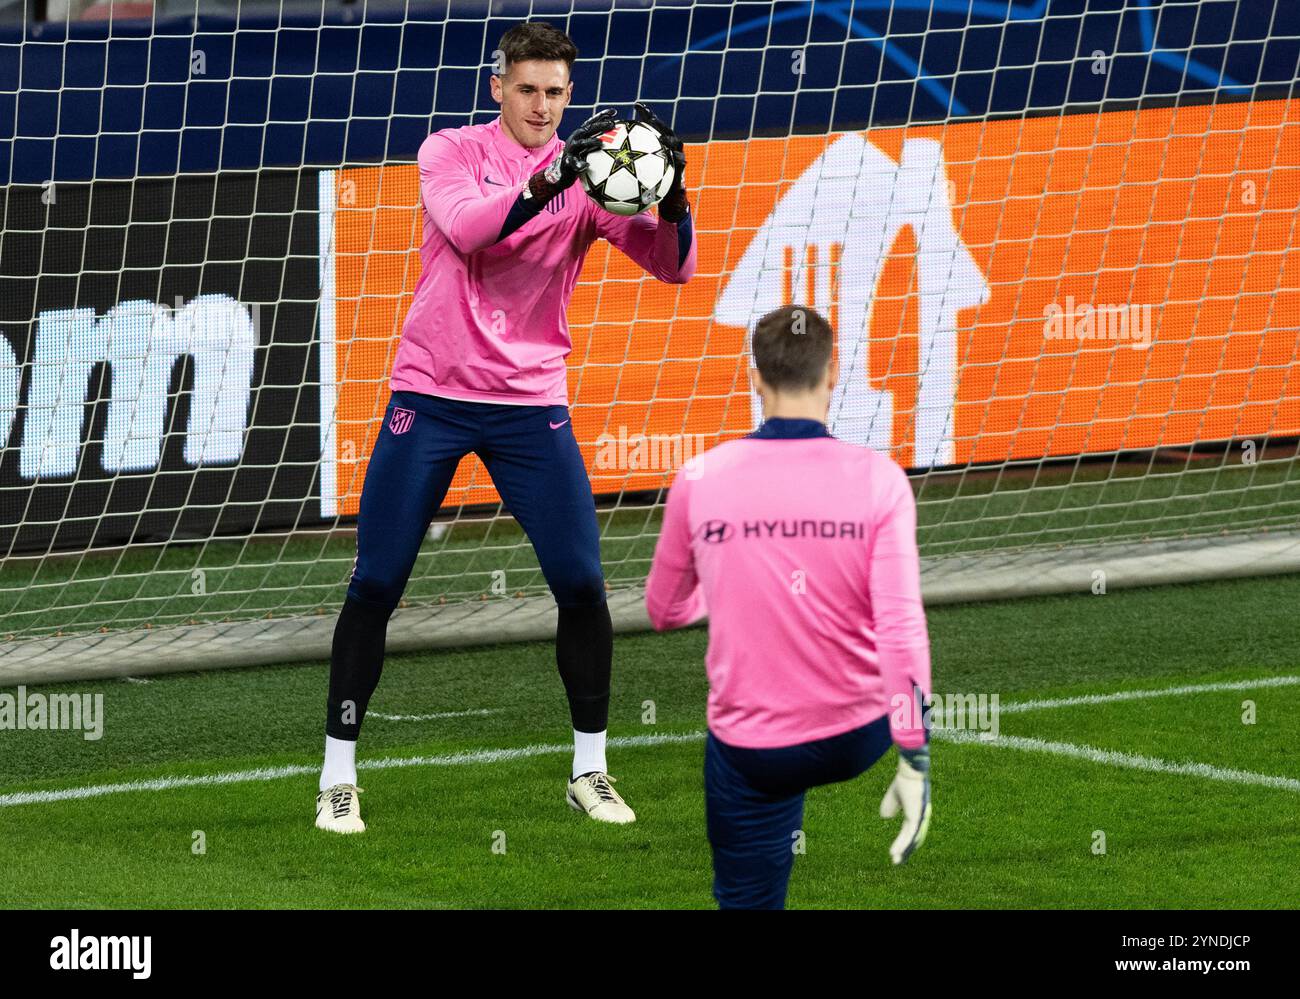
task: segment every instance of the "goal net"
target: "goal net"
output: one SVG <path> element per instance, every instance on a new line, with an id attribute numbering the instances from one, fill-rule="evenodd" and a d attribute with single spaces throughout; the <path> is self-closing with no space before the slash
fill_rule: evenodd
<path id="1" fill-rule="evenodd" d="M 418 277 L 423 222 L 414 154 L 429 131 L 493 120 L 487 83 L 499 35 L 522 18 L 546 19 L 570 33 L 580 49 L 563 135 L 596 107 L 646 100 L 684 136 L 700 266 L 687 286 L 661 285 L 602 241 L 592 245 L 569 308 L 571 414 L 597 499 L 608 588 L 620 627 L 645 627 L 640 592 L 653 553 L 666 485 L 692 455 L 753 431 L 762 414 L 746 383 L 746 337 L 759 316 L 789 302 L 811 305 L 832 320 L 842 373 L 828 419 L 836 437 L 886 452 L 910 471 L 918 502 L 924 586 L 931 603 L 1300 570 L 1300 228 L 1300 101 L 1295 100 L 1300 14 L 1291 3 L 1134 1 L 1084 13 L 1075 3 L 887 0 L 808 4 L 641 2 L 102 4 L 54 0 L 0 21 L 0 515 L 0 683 L 325 657 L 355 556 L 355 518 L 401 326 Z M 390 632 L 389 650 L 546 636 L 554 613 L 530 545 L 471 455 L 437 511 Z"/>

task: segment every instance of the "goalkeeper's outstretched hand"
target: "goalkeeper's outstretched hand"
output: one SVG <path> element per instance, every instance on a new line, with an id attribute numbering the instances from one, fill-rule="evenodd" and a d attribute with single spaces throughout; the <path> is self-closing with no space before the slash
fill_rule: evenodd
<path id="1" fill-rule="evenodd" d="M 891 861 L 896 865 L 904 863 L 925 840 L 931 816 L 929 761 L 929 749 L 927 745 L 914 750 L 900 748 L 898 771 L 880 804 L 880 816 L 887 819 L 895 817 L 901 809 L 903 816 L 902 830 L 890 846 Z"/>
<path id="2" fill-rule="evenodd" d="M 636 121 L 643 122 L 658 131 L 665 148 L 669 153 L 675 169 L 674 186 L 682 186 L 684 182 L 685 159 L 682 141 L 670 125 L 661 119 L 643 102 L 634 103 Z"/>
<path id="3" fill-rule="evenodd" d="M 579 175 L 587 169 L 586 157 L 602 146 L 600 135 L 611 128 L 617 119 L 617 111 L 613 108 L 604 108 L 588 119 L 570 135 L 561 154 L 545 170 L 545 178 L 555 193 L 572 185 Z"/>
<path id="4" fill-rule="evenodd" d="M 689 207 L 685 191 L 685 158 L 682 140 L 668 123 L 659 118 L 644 102 L 635 102 L 635 121 L 642 122 L 656 130 L 670 156 L 674 169 L 673 184 L 659 205 L 660 217 L 676 223 L 685 218 Z"/>

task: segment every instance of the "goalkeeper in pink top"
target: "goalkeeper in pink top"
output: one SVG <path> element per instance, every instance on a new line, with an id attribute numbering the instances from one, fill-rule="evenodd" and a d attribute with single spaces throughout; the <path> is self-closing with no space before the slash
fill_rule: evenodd
<path id="1" fill-rule="evenodd" d="M 903 470 L 882 454 L 832 438 L 824 425 L 837 373 L 831 325 L 811 308 L 788 305 L 761 318 L 752 337 L 751 381 L 762 398 L 765 420 L 755 433 L 705 452 L 679 472 L 670 491 L 645 596 L 650 619 L 657 630 L 685 626 L 708 615 L 708 734 L 705 757 L 707 827 L 714 858 L 714 895 L 722 908 L 782 908 L 800 830 L 806 789 L 852 778 L 867 770 L 893 743 L 899 746 L 899 770 L 880 807 L 882 817 L 904 812 L 903 828 L 889 850 L 894 864 L 905 861 L 926 836 L 930 814 L 928 741 L 923 711 L 930 697 L 929 643 L 920 590 L 914 497 Z"/>
<path id="2" fill-rule="evenodd" d="M 662 282 L 684 284 L 695 271 L 696 248 L 682 174 L 685 163 L 681 139 L 644 105 L 637 104 L 637 117 L 657 130 L 675 165 L 673 186 L 653 214 L 619 217 L 597 206 L 574 182 L 617 117 L 612 109 L 601 111 L 561 142 L 555 132 L 573 91 L 570 72 L 578 51 L 568 36 L 545 22 L 526 22 L 509 29 L 500 40 L 491 88 L 502 114 L 490 123 L 441 130 L 427 137 L 417 154 L 423 216 L 422 266 L 395 359 L 389 404 L 364 481 L 357 526 L 358 555 L 334 636 L 327 707 L 325 756 L 317 800 L 316 826 L 339 833 L 362 832 L 354 754 L 360 727 L 381 673 L 388 621 L 404 590 L 431 519 L 440 507 L 461 458 L 472 451 L 481 458 L 505 504 L 527 533 L 558 608 L 556 659 L 570 708 L 575 750 L 565 798 L 570 806 L 598 821 L 628 824 L 636 816 L 612 786 L 605 755 L 611 677 L 612 625 L 606 602 L 594 499 L 567 407 L 568 303 L 590 244 L 603 237 Z"/>

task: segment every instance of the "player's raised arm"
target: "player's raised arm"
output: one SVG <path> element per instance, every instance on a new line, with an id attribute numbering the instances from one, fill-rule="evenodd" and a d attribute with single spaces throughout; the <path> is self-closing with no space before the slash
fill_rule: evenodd
<path id="1" fill-rule="evenodd" d="M 459 253 L 468 254 L 487 247 L 498 240 L 507 215 L 521 194 L 519 188 L 508 188 L 486 195 L 481 192 L 461 147 L 455 139 L 442 133 L 433 133 L 421 145 L 417 158 L 422 202 L 433 223 Z"/>
<path id="2" fill-rule="evenodd" d="M 579 174 L 587 168 L 586 156 L 601 146 L 600 134 L 611 127 L 616 118 L 616 111 L 612 108 L 605 108 L 590 117 L 570 135 L 561 153 L 543 170 L 532 175 L 524 186 L 517 201 L 513 204 L 498 238 L 504 239 L 540 212 L 546 204 L 576 181 Z"/>
<path id="3" fill-rule="evenodd" d="M 460 253 L 469 254 L 503 240 L 540 212 L 547 202 L 573 183 L 584 164 L 586 154 L 601 145 L 598 136 L 614 118 L 614 109 L 605 109 L 590 118 L 571 135 L 562 152 L 546 169 L 535 174 L 526 182 L 488 194 L 482 193 L 462 150 L 456 140 L 437 132 L 424 141 L 418 156 L 422 201 L 434 224 Z"/>
<path id="4" fill-rule="evenodd" d="M 684 472 L 677 476 L 669 492 L 663 523 L 646 586 L 646 606 L 653 627 L 658 631 L 685 626 L 700 620 L 706 612 L 703 591 L 700 586 L 694 564 L 688 515 L 690 478 Z"/>
<path id="5" fill-rule="evenodd" d="M 684 180 L 685 160 L 682 141 L 668 124 L 658 117 L 645 104 L 637 102 L 635 118 L 657 129 L 673 159 L 674 181 L 668 193 L 659 203 L 657 219 L 647 213 L 626 217 L 602 211 L 596 212 L 597 234 L 619 249 L 655 278 L 666 283 L 686 283 L 694 274 L 696 266 L 696 243 Z"/>

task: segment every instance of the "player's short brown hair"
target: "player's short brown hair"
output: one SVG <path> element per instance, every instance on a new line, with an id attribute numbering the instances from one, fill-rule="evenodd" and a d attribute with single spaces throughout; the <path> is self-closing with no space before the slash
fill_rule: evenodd
<path id="1" fill-rule="evenodd" d="M 494 58 L 494 65 L 499 64 L 499 72 L 504 75 L 513 63 L 532 60 L 549 61 L 564 61 L 570 70 L 578 55 L 578 50 L 567 34 L 545 21 L 525 21 L 507 30 L 503 35 L 498 45 L 499 58 Z"/>
<path id="2" fill-rule="evenodd" d="M 817 387 L 824 377 L 832 355 L 834 334 L 829 322 L 814 309 L 800 305 L 788 305 L 767 313 L 756 324 L 751 343 L 753 362 L 765 383 L 777 391 L 801 391 Z"/>

